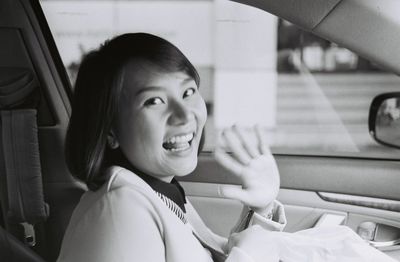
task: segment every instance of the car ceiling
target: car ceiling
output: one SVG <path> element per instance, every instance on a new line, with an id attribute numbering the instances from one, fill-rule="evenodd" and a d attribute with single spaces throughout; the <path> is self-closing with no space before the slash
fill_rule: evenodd
<path id="1" fill-rule="evenodd" d="M 397 74 L 400 75 L 400 53 L 399 49 L 400 43 L 400 1 L 396 0 L 288 0 L 232 0 L 234 1 L 259 8 L 293 23 L 304 29 L 347 48 Z"/>

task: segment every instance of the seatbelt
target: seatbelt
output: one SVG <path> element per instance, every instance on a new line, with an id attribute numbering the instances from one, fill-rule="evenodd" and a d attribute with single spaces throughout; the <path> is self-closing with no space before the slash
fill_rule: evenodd
<path id="1" fill-rule="evenodd" d="M 221 248 L 219 244 L 214 240 L 210 234 L 209 230 L 201 219 L 198 215 L 196 210 L 193 207 L 188 200 L 185 206 L 187 213 L 186 213 L 188 221 L 194 235 L 199 241 L 203 247 L 210 251 L 211 254 L 214 262 L 222 262 L 226 260 L 227 256 Z"/>
<path id="2" fill-rule="evenodd" d="M 183 224 L 190 226 L 191 229 L 194 235 L 203 247 L 209 251 L 212 257 L 214 262 L 222 262 L 226 260 L 226 256 L 221 248 L 211 239 L 205 231 L 206 229 L 202 230 L 203 226 L 199 225 L 202 224 L 200 218 L 193 215 L 195 211 L 190 204 L 185 206 L 190 209 L 188 211 L 189 221 L 182 209 L 173 201 L 166 196 L 156 191 L 155 192 L 169 209 L 181 220 Z M 194 227 L 198 227 L 197 231 Z"/>
<path id="3" fill-rule="evenodd" d="M 38 144 L 36 118 L 36 110 L 32 109 L 24 109 L 20 110 L 3 110 L 0 112 L 1 126 L 2 156 L 4 163 L 5 176 L 7 183 L 8 207 L 8 211 L 6 215 L 7 223 L 11 227 L 16 224 L 20 224 L 24 230 L 23 240 L 27 245 L 32 246 L 36 245 L 34 226 L 37 223 L 44 222 L 48 216 L 48 207 L 44 202 Z"/>
<path id="4" fill-rule="evenodd" d="M 226 260 L 227 256 L 220 248 L 216 249 L 214 245 L 214 247 L 212 246 L 208 243 L 198 234 L 196 230 L 192 227 L 192 231 L 194 235 L 205 249 L 207 249 L 210 253 L 214 262 L 223 262 Z"/>
<path id="5" fill-rule="evenodd" d="M 38 85 L 31 71 L 25 68 L 0 67 L 0 194 L 1 204 L 6 230 L 29 246 L 36 246 L 36 240 L 34 225 L 46 221 L 49 214 L 49 210 L 47 205 L 44 201 L 39 150 L 37 131 L 37 120 L 36 113 Z"/>

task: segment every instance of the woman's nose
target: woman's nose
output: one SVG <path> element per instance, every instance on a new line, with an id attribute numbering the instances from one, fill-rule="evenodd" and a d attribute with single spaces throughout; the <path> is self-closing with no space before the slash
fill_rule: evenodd
<path id="1" fill-rule="evenodd" d="M 170 105 L 171 107 L 171 113 L 169 119 L 169 124 L 174 125 L 180 125 L 185 124 L 188 122 L 189 122 L 191 114 L 190 110 L 187 106 L 182 103 L 177 102 Z"/>

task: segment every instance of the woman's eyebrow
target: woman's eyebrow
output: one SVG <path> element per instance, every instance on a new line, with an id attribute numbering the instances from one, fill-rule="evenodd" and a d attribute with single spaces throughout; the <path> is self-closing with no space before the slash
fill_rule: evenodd
<path id="1" fill-rule="evenodd" d="M 137 91 L 134 96 L 137 96 L 141 94 L 146 92 L 157 91 L 161 91 L 165 90 L 165 88 L 160 86 L 147 86 Z M 182 80 L 181 84 L 184 85 L 193 82 L 195 83 L 195 80 L 192 78 L 189 77 Z"/>
<path id="2" fill-rule="evenodd" d="M 186 79 L 182 80 L 182 84 L 186 84 L 191 82 L 195 82 L 196 81 L 192 78 L 188 77 L 189 78 L 184 78 Z"/>
<path id="3" fill-rule="evenodd" d="M 165 88 L 158 86 L 148 86 L 146 87 L 141 89 L 136 92 L 134 96 L 136 97 L 137 96 L 141 94 L 146 92 L 157 91 L 161 91 L 165 89 Z"/>

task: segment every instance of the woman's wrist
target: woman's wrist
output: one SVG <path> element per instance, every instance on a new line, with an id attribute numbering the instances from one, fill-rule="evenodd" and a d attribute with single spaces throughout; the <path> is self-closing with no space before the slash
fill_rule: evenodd
<path id="1" fill-rule="evenodd" d="M 250 207 L 250 209 L 254 211 L 256 213 L 268 219 L 272 219 L 274 211 L 274 202 L 273 200 L 270 204 L 265 207 Z"/>

